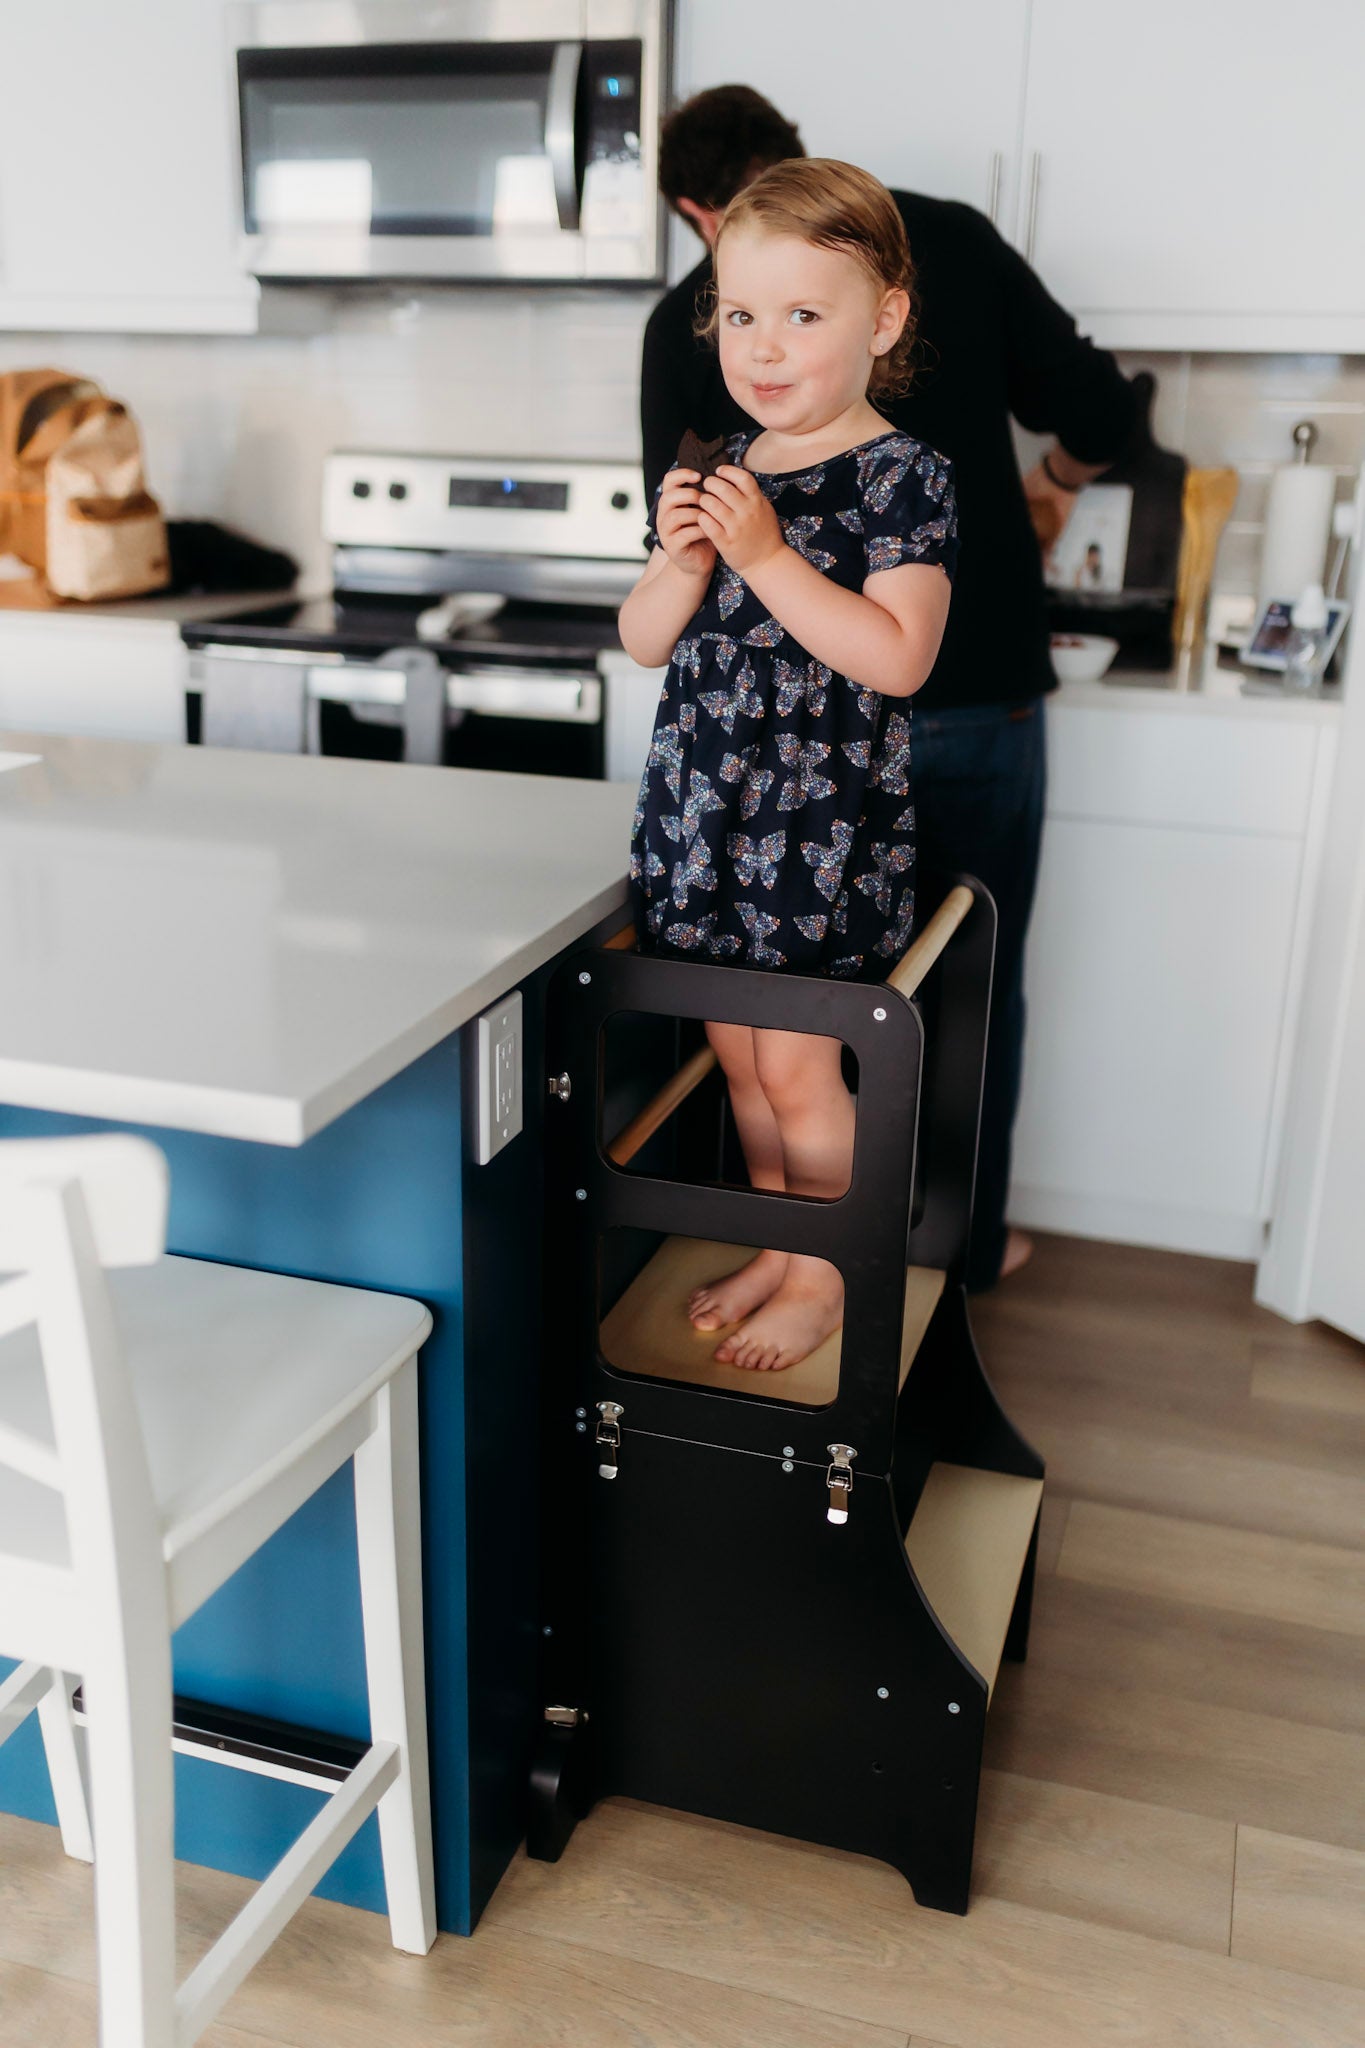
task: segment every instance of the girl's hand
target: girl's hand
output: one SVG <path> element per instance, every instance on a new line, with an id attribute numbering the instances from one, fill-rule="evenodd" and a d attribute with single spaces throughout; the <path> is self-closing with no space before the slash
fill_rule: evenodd
<path id="1" fill-rule="evenodd" d="M 728 463 L 705 481 L 698 514 L 699 527 L 730 568 L 745 576 L 762 567 L 786 545 L 777 516 L 752 473 Z"/>
<path id="2" fill-rule="evenodd" d="M 698 522 L 699 472 L 675 468 L 667 473 L 660 497 L 656 517 L 656 528 L 660 542 L 671 563 L 688 575 L 708 580 L 715 566 L 716 547 Z"/>

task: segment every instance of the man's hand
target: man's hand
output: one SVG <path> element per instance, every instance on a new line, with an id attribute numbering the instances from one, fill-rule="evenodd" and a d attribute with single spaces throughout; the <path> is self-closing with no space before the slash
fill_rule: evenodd
<path id="1" fill-rule="evenodd" d="M 1062 533 L 1076 503 L 1076 494 L 1056 485 L 1039 462 L 1023 476 L 1022 482 L 1031 520 L 1045 564 Z"/>
<path id="2" fill-rule="evenodd" d="M 656 528 L 660 542 L 671 563 L 688 575 L 708 580 L 715 565 L 717 548 L 698 520 L 700 475 L 694 470 L 676 469 L 668 471 L 660 496 L 656 517 Z"/>
<path id="3" fill-rule="evenodd" d="M 746 576 L 760 569 L 786 545 L 777 516 L 753 475 L 736 465 L 726 464 L 704 483 L 697 515 L 701 529 L 731 569 Z"/>

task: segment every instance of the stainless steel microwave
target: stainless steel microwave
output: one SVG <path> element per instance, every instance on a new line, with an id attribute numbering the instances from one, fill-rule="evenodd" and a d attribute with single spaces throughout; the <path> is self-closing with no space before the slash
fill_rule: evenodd
<path id="1" fill-rule="evenodd" d="M 657 136 L 668 72 L 672 0 L 251 0 L 231 8 L 245 241 L 251 272 L 265 279 L 656 283 L 662 276 L 665 225 L 657 184 Z"/>

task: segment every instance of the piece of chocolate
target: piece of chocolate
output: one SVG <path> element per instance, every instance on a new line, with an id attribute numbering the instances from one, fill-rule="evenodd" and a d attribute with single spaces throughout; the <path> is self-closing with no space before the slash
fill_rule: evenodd
<path id="1" fill-rule="evenodd" d="M 715 475 L 725 460 L 725 436 L 720 436 L 704 443 L 690 427 L 683 436 L 679 446 L 675 466 L 696 471 L 702 480 Z"/>

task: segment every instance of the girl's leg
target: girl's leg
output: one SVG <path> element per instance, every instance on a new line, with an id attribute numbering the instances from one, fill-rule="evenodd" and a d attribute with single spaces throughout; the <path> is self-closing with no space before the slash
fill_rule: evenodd
<path id="1" fill-rule="evenodd" d="M 845 1193 L 851 1178 L 855 1110 L 842 1076 L 840 1042 L 824 1037 L 764 1029 L 753 1031 L 755 1073 L 778 1127 L 786 1191 L 829 1199 Z M 810 1353 L 842 1323 L 844 1284 L 836 1268 L 819 1258 L 791 1255 L 779 1289 L 716 1349 L 717 1360 L 759 1370 L 786 1368 Z"/>
<path id="2" fill-rule="evenodd" d="M 758 1078 L 754 1055 L 754 1031 L 748 1026 L 707 1023 L 707 1034 L 727 1078 L 732 1110 L 753 1187 L 780 1191 L 784 1188 L 782 1147 L 774 1114 Z M 779 1287 L 787 1268 L 786 1254 L 763 1250 L 738 1271 L 695 1290 L 688 1301 L 688 1315 L 695 1327 L 706 1332 L 721 1329 L 752 1313 Z"/>

